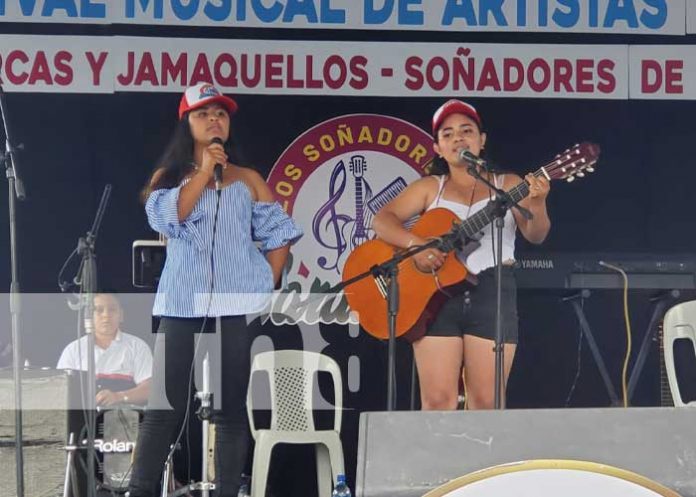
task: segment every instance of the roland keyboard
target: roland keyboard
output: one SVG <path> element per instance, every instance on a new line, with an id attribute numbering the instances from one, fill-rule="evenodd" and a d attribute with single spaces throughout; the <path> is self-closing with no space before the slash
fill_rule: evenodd
<path id="1" fill-rule="evenodd" d="M 537 253 L 521 254 L 517 257 L 516 268 L 516 277 L 519 288 L 537 289 L 622 289 L 624 284 L 622 276 L 617 272 L 600 264 L 604 262 L 621 268 L 628 274 L 629 289 L 676 289 L 681 290 L 696 289 L 696 254 L 601 253 L 560 253 Z"/>

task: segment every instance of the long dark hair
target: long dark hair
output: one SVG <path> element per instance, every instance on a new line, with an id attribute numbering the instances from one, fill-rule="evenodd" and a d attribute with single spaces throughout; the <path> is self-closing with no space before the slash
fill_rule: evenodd
<path id="1" fill-rule="evenodd" d="M 151 192 L 160 189 L 174 188 L 180 184 L 183 179 L 194 170 L 194 141 L 191 131 L 187 112 L 182 117 L 177 124 L 170 139 L 147 182 L 141 191 L 140 197 L 142 202 L 146 201 Z M 231 137 L 224 145 L 225 151 L 231 161 L 235 161 L 234 147 Z M 230 137 L 234 134 L 230 123 Z"/>
<path id="2" fill-rule="evenodd" d="M 430 163 L 425 166 L 426 175 L 432 176 L 449 175 L 449 165 L 443 157 L 436 155 L 431 159 Z"/>

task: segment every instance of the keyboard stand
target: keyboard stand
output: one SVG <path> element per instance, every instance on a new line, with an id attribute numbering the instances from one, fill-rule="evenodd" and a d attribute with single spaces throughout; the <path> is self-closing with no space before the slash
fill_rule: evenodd
<path id="1" fill-rule="evenodd" d="M 589 345 L 592 354 L 610 398 L 612 406 L 621 406 L 622 404 L 617 395 L 613 384 L 607 370 L 606 365 L 600 352 L 584 312 L 582 305 L 582 301 L 590 296 L 591 292 L 586 288 L 572 295 L 561 299 L 564 302 L 569 302 L 572 306 L 578 319 L 581 330 Z"/>
<path id="2" fill-rule="evenodd" d="M 650 349 L 650 345 L 653 340 L 657 340 L 657 332 L 659 328 L 657 324 L 659 320 L 663 317 L 667 307 L 680 297 L 681 293 L 678 289 L 673 289 L 668 292 L 664 292 L 650 299 L 654 306 L 650 321 L 644 335 L 640 350 L 630 374 L 627 389 L 627 395 L 630 402 L 641 374 Z"/>
<path id="3" fill-rule="evenodd" d="M 651 342 L 656 339 L 658 327 L 657 323 L 664 314 L 666 309 L 674 300 L 679 298 L 681 294 L 679 290 L 673 289 L 668 292 L 662 293 L 650 299 L 654 306 L 638 355 L 629 375 L 629 379 L 627 387 L 627 394 L 629 405 L 648 356 Z M 623 402 L 619 398 L 607 370 L 606 365 L 595 340 L 582 306 L 582 300 L 590 297 L 591 293 L 589 289 L 584 289 L 561 300 L 570 303 L 575 311 L 581 330 L 589 345 L 592 354 L 610 398 L 612 406 L 622 406 Z"/>

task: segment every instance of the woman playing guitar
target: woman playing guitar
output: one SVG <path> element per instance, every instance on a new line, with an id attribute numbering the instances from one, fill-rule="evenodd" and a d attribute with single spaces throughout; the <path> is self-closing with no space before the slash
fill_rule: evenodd
<path id="1" fill-rule="evenodd" d="M 491 409 L 494 404 L 494 345 L 496 314 L 496 304 L 494 226 L 484 228 L 479 248 L 467 255 L 463 261 L 471 273 L 478 275 L 479 285 L 449 299 L 430 323 L 424 336 L 413 343 L 420 383 L 421 402 L 423 410 L 447 410 L 457 408 L 459 379 L 463 364 L 466 370 L 464 377 L 468 409 Z M 432 120 L 436 165 L 441 167 L 443 174 L 425 177 L 411 184 L 397 197 L 379 211 L 372 225 L 379 238 L 392 245 L 403 248 L 425 243 L 426 239 L 417 236 L 402 227 L 405 221 L 432 208 L 443 207 L 452 211 L 463 220 L 484 208 L 493 194 L 489 187 L 467 173 L 467 163 L 460 162 L 459 153 L 465 149 L 478 157 L 483 150 L 487 139 L 479 114 L 473 106 L 458 100 L 449 100 L 436 111 Z M 533 214 L 533 218 L 527 221 L 514 209 L 506 214 L 503 232 L 503 294 L 504 370 L 506 383 L 513 360 L 518 336 L 516 301 L 516 286 L 511 265 L 514 260 L 516 229 L 531 243 L 542 243 L 551 228 L 545 202 L 551 185 L 547 179 L 529 174 L 524 179 L 529 183 L 530 195 L 519 203 Z M 414 255 L 414 262 L 419 270 L 430 273 L 438 270 L 445 260 L 445 254 L 435 249 L 429 249 Z M 523 181 L 519 176 L 512 174 L 501 175 L 480 171 L 491 183 L 506 191 Z"/>

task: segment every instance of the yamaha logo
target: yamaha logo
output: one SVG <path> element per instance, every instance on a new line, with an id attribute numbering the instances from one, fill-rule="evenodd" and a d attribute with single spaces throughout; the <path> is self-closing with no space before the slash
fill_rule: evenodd
<path id="1" fill-rule="evenodd" d="M 540 269 L 545 270 L 549 270 L 554 269 L 554 265 L 553 260 L 549 259 L 523 259 L 519 261 L 519 266 L 523 269 L 539 270 Z"/>

